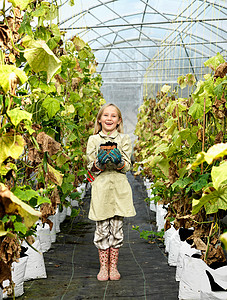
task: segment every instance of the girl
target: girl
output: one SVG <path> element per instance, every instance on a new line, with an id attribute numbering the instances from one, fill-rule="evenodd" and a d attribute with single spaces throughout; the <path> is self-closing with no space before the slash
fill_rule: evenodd
<path id="1" fill-rule="evenodd" d="M 133 204 L 132 191 L 126 176 L 126 172 L 130 170 L 131 164 L 130 158 L 132 150 L 131 141 L 128 135 L 123 134 L 123 124 L 121 112 L 117 106 L 113 104 L 105 104 L 99 111 L 95 124 L 94 135 L 90 135 L 87 146 L 88 170 L 94 172 L 94 180 L 91 184 L 92 186 L 91 201 L 89 213 L 89 219 L 96 221 L 96 228 L 94 236 L 94 245 L 98 248 L 100 264 L 100 271 L 96 278 L 101 281 L 109 280 L 120 280 L 120 275 L 117 269 L 119 250 L 123 243 L 123 217 L 130 217 L 136 214 Z"/>

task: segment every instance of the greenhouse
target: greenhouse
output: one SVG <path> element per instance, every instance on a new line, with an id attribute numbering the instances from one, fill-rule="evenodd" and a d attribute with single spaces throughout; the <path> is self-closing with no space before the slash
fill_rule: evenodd
<path id="1" fill-rule="evenodd" d="M 0 299 L 160 299 L 174 300 L 227 299 L 227 59 L 227 2 L 223 0 L 76 0 L 1 0 L 0 5 L 0 253 Z"/>

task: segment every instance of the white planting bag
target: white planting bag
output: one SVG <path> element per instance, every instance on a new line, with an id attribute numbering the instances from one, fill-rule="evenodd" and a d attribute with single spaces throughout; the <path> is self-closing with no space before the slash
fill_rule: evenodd
<path id="1" fill-rule="evenodd" d="M 22 243 L 22 245 L 27 247 L 29 249 L 25 252 L 28 256 L 28 258 L 24 276 L 24 281 L 27 281 L 32 279 L 47 278 L 46 272 L 43 255 L 41 251 L 41 245 L 39 240 L 38 239 L 31 245 L 38 251 L 36 251 L 25 242 Z"/>
<path id="2" fill-rule="evenodd" d="M 176 281 L 180 281 L 181 276 L 183 268 L 183 262 L 185 255 L 185 254 L 191 257 L 193 254 L 197 254 L 201 255 L 201 251 L 197 249 L 193 248 L 191 248 L 191 244 L 190 246 L 186 241 L 183 241 L 180 248 L 177 261 L 176 272 Z"/>
<path id="3" fill-rule="evenodd" d="M 67 209 L 67 216 L 71 216 L 71 214 L 72 210 L 70 206 L 68 206 Z"/>
<path id="4" fill-rule="evenodd" d="M 86 185 L 87 184 L 83 183 L 81 185 L 77 187 L 77 190 L 80 194 L 81 192 L 81 194 L 80 198 L 83 199 L 85 195 L 86 189 Z"/>
<path id="5" fill-rule="evenodd" d="M 56 211 L 54 217 L 55 215 L 55 221 L 56 229 L 56 233 L 59 233 L 60 231 L 60 220 L 59 207 L 57 207 Z"/>
<path id="6" fill-rule="evenodd" d="M 176 230 L 172 225 L 170 229 L 169 227 L 169 229 L 165 231 L 164 236 L 164 238 L 165 252 L 169 253 L 167 252 L 169 252 L 169 248 L 170 240 L 171 236 L 176 232 Z"/>
<path id="7" fill-rule="evenodd" d="M 65 219 L 67 214 L 67 208 L 63 205 L 62 211 L 60 212 L 59 210 L 59 219 L 60 223 L 64 222 Z"/>
<path id="8" fill-rule="evenodd" d="M 212 291 L 212 289 L 209 280 L 207 281 L 202 282 L 201 286 L 200 299 L 203 300 L 226 300 L 227 298 L 227 291 Z M 213 278 L 216 283 L 222 288 L 227 290 L 227 266 L 225 266 L 214 270 L 210 268 L 206 271 L 209 271 Z"/>
<path id="9" fill-rule="evenodd" d="M 15 296 L 16 297 L 23 295 L 24 291 L 24 285 L 23 287 L 24 281 L 24 277 L 28 256 L 25 256 L 21 258 L 20 257 L 19 262 L 13 262 L 12 265 L 12 280 L 15 284 L 14 290 Z M 8 286 L 9 284 L 9 280 L 5 280 L 4 282 L 3 280 L 3 286 L 4 288 Z M 7 294 L 5 291 L 3 294 L 3 299 L 8 298 Z"/>
<path id="10" fill-rule="evenodd" d="M 149 179 L 146 179 L 144 182 L 145 187 L 146 187 L 147 192 L 149 199 L 151 196 L 151 189 L 150 191 L 151 183 L 149 180 Z"/>
<path id="11" fill-rule="evenodd" d="M 53 225 L 51 230 L 50 231 L 51 242 L 53 243 L 56 242 L 56 216 L 54 215 L 52 215 L 47 218 L 51 221 L 52 221 Z"/>
<path id="12" fill-rule="evenodd" d="M 167 209 L 162 207 L 164 206 L 161 204 L 157 204 L 156 219 L 156 226 L 158 227 L 157 230 L 158 232 L 162 230 L 163 228 L 164 230 L 165 218 L 165 217 L 167 213 Z"/>
<path id="13" fill-rule="evenodd" d="M 71 206 L 72 205 L 71 201 L 72 203 L 72 199 L 68 196 L 64 199 L 69 202 L 71 205 L 67 206 L 66 210 L 66 214 L 67 216 L 71 216 L 71 210 L 72 212 Z"/>
<path id="14" fill-rule="evenodd" d="M 177 261 L 179 253 L 180 248 L 183 242 L 180 239 L 179 233 L 179 229 L 178 229 L 171 235 L 169 245 L 168 263 L 171 266 L 177 266 Z"/>
<path id="15" fill-rule="evenodd" d="M 157 212 L 157 206 L 154 201 L 155 200 L 150 200 L 150 210 L 156 212 Z M 152 190 L 151 192 L 150 199 L 151 199 L 155 196 L 152 194 Z"/>
<path id="16" fill-rule="evenodd" d="M 205 270 L 210 269 L 204 261 L 200 259 L 191 257 L 185 255 L 183 261 L 183 269 L 181 275 L 179 287 L 179 299 L 182 300 L 200 300 L 200 294 L 201 288 L 204 283 L 208 282 L 208 278 L 205 272 Z"/>
<path id="17" fill-rule="evenodd" d="M 37 231 L 37 236 L 39 239 L 41 246 L 41 250 L 43 253 L 48 251 L 50 249 L 51 245 L 51 240 L 50 229 L 49 224 L 45 223 L 46 224 L 38 224 L 36 229 Z"/>
<path id="18" fill-rule="evenodd" d="M 0 289 L 0 300 L 4 299 L 3 298 L 3 292 L 1 288 Z"/>

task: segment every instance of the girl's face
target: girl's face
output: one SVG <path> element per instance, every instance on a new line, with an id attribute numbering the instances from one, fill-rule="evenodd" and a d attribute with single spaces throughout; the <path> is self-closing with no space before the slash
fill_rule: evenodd
<path id="1" fill-rule="evenodd" d="M 119 118 L 118 113 L 115 107 L 113 106 L 109 106 L 104 109 L 104 110 L 99 121 L 100 125 L 101 123 L 103 133 L 106 134 L 112 134 L 116 129 L 118 124 L 119 125 L 121 123 L 121 119 Z"/>

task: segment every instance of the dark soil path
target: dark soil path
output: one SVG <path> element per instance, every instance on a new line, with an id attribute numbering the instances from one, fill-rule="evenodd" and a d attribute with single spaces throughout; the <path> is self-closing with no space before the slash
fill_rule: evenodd
<path id="1" fill-rule="evenodd" d="M 51 248 L 44 256 L 47 274 L 48 278 L 26 282 L 24 285 L 25 294 L 17 299 L 29 299 L 33 300 L 38 299 L 65 300 L 78 299 L 106 299 L 111 300 L 115 299 L 156 300 L 178 300 L 178 284 L 175 280 L 175 268 L 167 265 L 167 257 L 156 243 L 151 244 L 139 238 L 139 233 L 132 229 L 132 225 L 138 225 L 141 230 L 150 230 L 154 227 L 155 216 L 149 209 L 144 200 L 147 196 L 146 190 L 140 178 L 136 178 L 129 172 L 128 178 L 133 190 L 134 199 L 137 215 L 132 218 L 125 219 L 124 228 L 124 244 L 120 251 L 118 267 L 122 277 L 119 281 L 113 281 L 99 282 L 96 278 L 99 269 L 98 252 L 93 243 L 93 236 L 95 223 L 86 218 L 91 194 L 87 193 L 84 200 L 84 217 L 75 218 L 73 222 L 69 217 L 61 224 L 61 233 L 58 234 L 56 243 L 52 244 Z"/>

